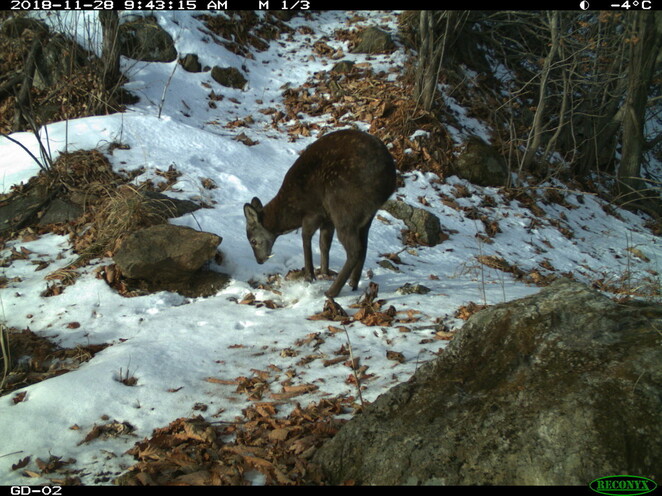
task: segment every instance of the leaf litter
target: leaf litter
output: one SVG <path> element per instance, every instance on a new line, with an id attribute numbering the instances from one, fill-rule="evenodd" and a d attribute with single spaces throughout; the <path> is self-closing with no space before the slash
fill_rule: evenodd
<path id="1" fill-rule="evenodd" d="M 243 415 L 234 422 L 211 423 L 202 417 L 176 419 L 166 427 L 155 430 L 150 438 L 139 442 L 127 452 L 138 461 L 115 482 L 121 485 L 141 486 L 162 485 L 251 485 L 256 479 L 256 472 L 260 474 L 265 485 L 293 485 L 319 483 L 319 478 L 310 460 L 314 451 L 337 432 L 343 422 L 335 417 L 345 410 L 348 400 L 326 399 L 302 407 L 298 404 L 291 413 L 284 417 L 279 416 L 277 404 L 272 402 L 258 402 L 243 411 Z"/>

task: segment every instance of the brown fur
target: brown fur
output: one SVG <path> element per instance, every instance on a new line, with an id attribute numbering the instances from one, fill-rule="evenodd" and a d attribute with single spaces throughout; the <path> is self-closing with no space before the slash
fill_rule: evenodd
<path id="1" fill-rule="evenodd" d="M 344 130 L 331 133 L 322 137 L 308 147 L 295 162 L 287 173 L 276 196 L 264 208 L 258 198 L 244 206 L 247 223 L 247 234 L 257 260 L 260 264 L 269 259 L 274 240 L 282 234 L 301 227 L 302 233 L 306 277 L 309 281 L 315 278 L 312 260 L 311 237 L 320 228 L 321 274 L 329 275 L 328 258 L 329 250 L 335 230 L 347 254 L 347 259 L 336 280 L 325 294 L 330 297 L 336 297 L 348 278 L 352 288 L 357 289 L 366 254 L 369 228 L 376 212 L 395 190 L 396 174 L 394 162 L 384 144 L 375 137 L 363 132 L 352 130 Z"/>

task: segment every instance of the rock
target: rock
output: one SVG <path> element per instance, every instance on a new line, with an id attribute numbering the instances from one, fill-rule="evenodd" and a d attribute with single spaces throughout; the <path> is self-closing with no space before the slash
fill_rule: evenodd
<path id="1" fill-rule="evenodd" d="M 30 187 L 25 187 L 22 191 L 11 194 L 0 200 L 0 235 L 9 232 L 16 231 L 32 223 L 41 209 L 51 201 L 53 194 L 46 185 L 39 183 L 35 183 Z"/>
<path id="2" fill-rule="evenodd" d="M 180 58 L 179 62 L 182 67 L 188 72 L 198 73 L 202 71 L 202 67 L 198 57 L 196 54 L 188 54 L 181 58 Z"/>
<path id="3" fill-rule="evenodd" d="M 337 435 L 318 450 L 313 459 L 327 483 L 336 484 L 350 480 L 363 485 L 439 484 L 452 485 L 584 485 L 604 475 L 634 474 L 655 479 L 662 465 L 662 393 L 662 307 L 639 302 L 617 303 L 579 283 L 561 280 L 531 297 L 490 307 L 473 315 L 438 358 L 421 366 L 410 380 L 391 389 L 340 429 Z"/>
<path id="4" fill-rule="evenodd" d="M 194 276 L 182 279 L 178 281 L 159 281 L 133 280 L 125 281 L 126 289 L 132 294 L 138 295 L 156 293 L 156 292 L 165 291 L 175 292 L 188 298 L 204 298 L 213 296 L 228 285 L 231 280 L 229 275 L 210 270 L 202 269 L 194 273 Z"/>
<path id="5" fill-rule="evenodd" d="M 45 123 L 49 122 L 58 121 L 57 116 L 61 109 L 60 105 L 52 103 L 45 103 L 34 109 L 34 110 L 39 122 L 43 122 Z M 33 82 L 37 80 L 36 76 Z M 34 75 L 37 76 L 37 73 Z"/>
<path id="6" fill-rule="evenodd" d="M 58 224 L 74 221 L 80 217 L 84 212 L 82 207 L 67 201 L 60 198 L 55 198 L 50 203 L 39 220 L 39 225 Z"/>
<path id="7" fill-rule="evenodd" d="M 113 257 L 115 262 L 124 276 L 130 278 L 161 282 L 176 282 L 190 277 L 198 271 L 206 262 L 213 258 L 222 239 L 215 234 L 200 232 L 190 228 L 168 224 L 160 224 L 136 231 L 126 238 Z"/>
<path id="8" fill-rule="evenodd" d="M 192 201 L 173 198 L 159 192 L 137 189 L 129 185 L 119 185 L 109 199 L 117 202 L 126 204 L 125 210 L 139 209 L 143 215 L 152 219 L 154 223 L 163 223 L 167 219 L 176 218 L 200 209 L 200 205 Z M 85 191 L 72 191 L 67 196 L 69 201 L 83 208 L 93 202 L 108 200 L 108 195 L 103 196 L 93 195 Z"/>
<path id="9" fill-rule="evenodd" d="M 67 192 L 61 188 L 50 188 L 49 183 L 39 180 L 32 180 L 25 186 L 7 195 L 0 196 L 0 235 L 7 232 L 17 231 L 28 226 L 35 225 L 59 224 L 77 220 L 90 205 L 100 201 L 101 197 L 82 190 L 73 190 Z M 150 191 L 139 191 L 129 186 L 118 186 L 117 193 L 125 195 L 129 202 L 132 197 L 137 197 L 136 201 L 142 202 L 144 212 L 161 223 L 170 218 L 175 218 L 200 209 L 200 205 L 192 201 L 172 198 L 164 194 Z"/>
<path id="10" fill-rule="evenodd" d="M 410 294 L 427 294 L 431 289 L 427 287 L 418 283 L 414 284 L 409 283 L 405 283 L 404 285 L 396 290 L 397 293 L 405 295 Z"/>
<path id="11" fill-rule="evenodd" d="M 387 53 L 391 53 L 396 49 L 395 44 L 389 34 L 375 27 L 369 27 L 362 31 L 359 37 L 359 43 L 350 51 L 353 53 L 366 53 L 370 54 Z"/>
<path id="12" fill-rule="evenodd" d="M 71 75 L 72 71 L 78 68 L 88 65 L 93 60 L 97 58 L 94 55 L 84 49 L 75 42 L 66 38 L 62 35 L 56 34 L 47 41 L 42 48 L 36 62 L 36 69 L 33 82 L 34 87 L 41 90 L 50 90 L 67 76 Z"/>
<path id="13" fill-rule="evenodd" d="M 163 218 L 176 218 L 200 209 L 202 207 L 195 202 L 188 200 L 184 200 L 172 198 L 164 194 L 150 191 L 140 191 L 138 194 L 142 195 L 152 213 Z"/>
<path id="14" fill-rule="evenodd" d="M 454 173 L 459 177 L 481 186 L 498 187 L 507 185 L 508 179 L 508 168 L 504 159 L 493 146 L 486 143 L 478 137 L 470 137 L 464 144 L 460 153 L 453 167 Z"/>
<path id="15" fill-rule="evenodd" d="M 158 25 L 158 23 L 154 17 L 150 16 L 135 19 L 120 25 L 118 34 L 121 54 L 132 59 L 150 62 L 170 62 L 176 59 L 177 53 L 172 37 Z"/>
<path id="16" fill-rule="evenodd" d="M 403 221 L 407 227 L 414 233 L 414 237 L 418 243 L 428 246 L 434 246 L 448 239 L 448 236 L 442 232 L 439 217 L 424 209 L 412 206 L 402 201 L 396 200 L 389 200 L 381 207 L 395 217 Z"/>
<path id="17" fill-rule="evenodd" d="M 354 68 L 355 62 L 347 60 L 343 60 L 336 63 L 333 67 L 330 72 L 342 74 L 351 73 Z"/>
<path id="18" fill-rule="evenodd" d="M 383 259 L 379 261 L 378 260 L 377 264 L 382 267 L 388 270 L 390 270 L 396 272 L 400 272 L 400 269 L 391 262 L 389 260 Z"/>
<path id="19" fill-rule="evenodd" d="M 243 89 L 247 82 L 247 80 L 239 70 L 233 67 L 222 68 L 217 66 L 212 68 L 211 75 L 214 80 L 224 86 L 239 89 Z"/>
<path id="20" fill-rule="evenodd" d="M 22 17 L 11 17 L 5 20 L 2 24 L 2 28 L 0 29 L 0 33 L 11 38 L 17 38 L 21 36 L 24 31 L 28 30 L 34 33 L 45 34 L 49 32 L 48 26 L 39 20 L 28 17 L 20 16 Z"/>

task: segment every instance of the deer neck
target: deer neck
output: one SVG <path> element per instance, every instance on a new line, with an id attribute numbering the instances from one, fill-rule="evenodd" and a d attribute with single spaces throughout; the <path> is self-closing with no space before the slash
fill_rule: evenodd
<path id="1" fill-rule="evenodd" d="M 275 235 L 281 235 L 301 227 L 302 223 L 302 214 L 295 209 L 288 201 L 277 196 L 264 207 L 263 218 L 263 226 Z"/>

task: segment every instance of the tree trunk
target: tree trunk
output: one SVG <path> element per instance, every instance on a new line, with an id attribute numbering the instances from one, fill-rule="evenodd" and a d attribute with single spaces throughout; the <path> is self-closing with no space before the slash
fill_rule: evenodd
<path id="1" fill-rule="evenodd" d="M 103 32 L 102 60 L 103 66 L 103 84 L 104 88 L 108 94 L 112 94 L 119 84 L 121 75 L 120 68 L 120 58 L 118 38 L 119 19 L 117 11 L 109 10 L 104 10 L 99 12 L 99 19 Z"/>
<path id="2" fill-rule="evenodd" d="M 641 165 L 645 144 L 644 128 L 646 107 L 650 88 L 655 70 L 656 59 L 662 46 L 662 12 L 646 12 L 640 11 L 631 13 L 631 26 L 630 47 L 631 55 L 628 67 L 628 86 L 623 111 L 622 154 L 618 174 L 621 192 L 629 196 L 643 197 L 642 191 L 646 189 L 645 185 L 641 178 Z"/>
<path id="3" fill-rule="evenodd" d="M 416 97 L 426 111 L 431 109 L 436 83 L 434 77 L 433 60 L 435 51 L 434 46 L 435 31 L 433 18 L 435 14 L 429 11 L 420 11 L 419 18 L 419 37 L 420 35 L 416 79 Z"/>
<path id="4" fill-rule="evenodd" d="M 446 51 L 454 42 L 458 31 L 465 20 L 463 14 L 456 11 L 421 11 L 419 19 L 419 33 L 418 56 L 416 75 L 415 95 L 418 101 L 425 110 L 430 111 L 434 103 L 434 98 L 439 80 L 439 76 Z M 441 27 L 444 22 L 443 33 Z"/>

